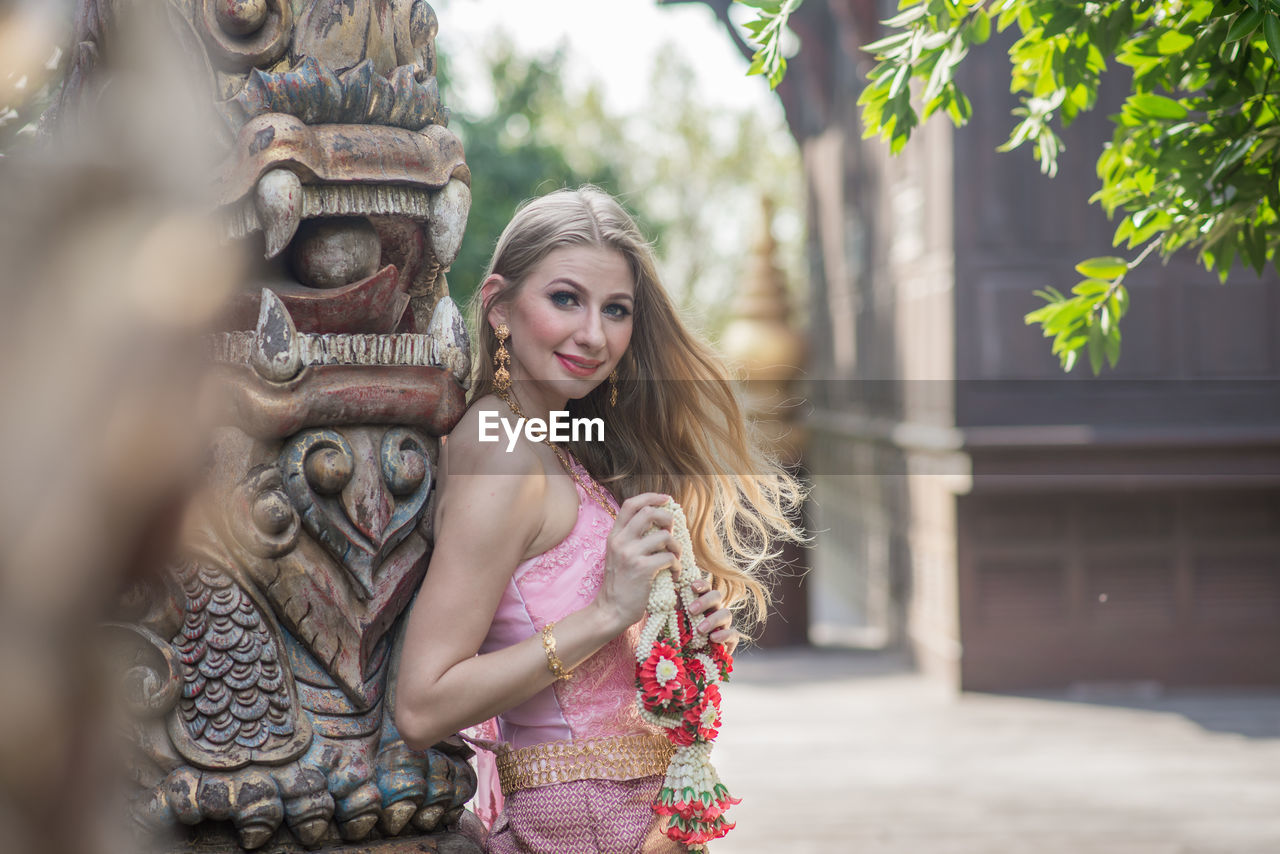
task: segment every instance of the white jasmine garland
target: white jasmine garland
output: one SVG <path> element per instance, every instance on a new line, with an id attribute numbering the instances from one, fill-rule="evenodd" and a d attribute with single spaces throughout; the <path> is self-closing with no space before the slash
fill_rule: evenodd
<path id="1" fill-rule="evenodd" d="M 731 667 L 731 657 L 723 645 L 711 643 L 706 636 L 691 629 L 694 617 L 689 610 L 697 597 L 692 584 L 710 578 L 697 568 L 685 513 L 675 501 L 668 501 L 663 507 L 673 513 L 672 533 L 681 551 L 680 566 L 655 575 L 648 600 L 648 615 L 637 645 L 637 705 L 643 720 L 663 729 L 676 746 L 663 786 L 653 809 L 668 818 L 667 835 L 694 851 L 703 851 L 707 842 L 728 832 L 734 825 L 726 820 L 723 812 L 739 801 L 731 797 L 710 763 L 710 751 L 720 720 L 719 683 Z"/>

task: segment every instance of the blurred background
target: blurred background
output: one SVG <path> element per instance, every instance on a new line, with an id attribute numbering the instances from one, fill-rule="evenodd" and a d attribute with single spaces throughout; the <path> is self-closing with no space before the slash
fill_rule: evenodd
<path id="1" fill-rule="evenodd" d="M 791 558 L 805 576 L 780 579 L 775 613 L 758 646 L 744 654 L 719 751 L 723 771 L 747 796 L 723 851 L 1023 852 L 1259 852 L 1280 850 L 1280 595 L 1280 294 L 1275 279 L 1240 271 L 1223 287 L 1189 257 L 1144 266 L 1129 282 L 1134 299 L 1119 367 L 1098 377 L 1063 373 L 1040 331 L 1023 323 L 1041 287 L 1070 288 L 1079 258 L 1110 253 L 1112 224 L 1087 200 L 1097 186 L 1092 160 L 1110 133 L 1106 101 L 1068 130 L 1057 180 L 1042 177 L 1028 153 L 997 154 L 1011 126 L 1006 38 L 966 57 L 958 84 L 972 98 L 975 120 L 960 131 L 935 120 L 897 158 L 863 136 L 856 101 L 871 60 L 858 46 L 874 41 L 895 4 L 808 0 L 791 19 L 788 74 L 776 93 L 746 72 L 748 50 L 733 33 L 750 11 L 725 2 L 516 5 L 450 2 L 441 6 L 441 46 L 453 107 L 478 187 L 467 249 L 479 269 L 512 204 L 539 188 L 592 180 L 622 195 L 657 239 L 667 283 L 694 319 L 743 370 L 746 396 L 779 439 L 779 451 L 810 477 L 813 548 Z M 479 277 L 459 261 L 450 276 L 455 295 Z M 499 198 L 498 181 L 513 191 L 490 222 L 482 207 Z"/>
<path id="2" fill-rule="evenodd" d="M 898 158 L 862 137 L 855 100 L 870 59 L 857 48 L 878 33 L 876 3 L 805 3 L 794 17 L 789 74 L 774 94 L 760 77 L 744 77 L 747 60 L 732 31 L 750 11 L 727 3 L 565 3 L 534 7 L 449 0 L 441 5 L 441 46 L 453 119 L 476 177 L 476 200 L 462 256 L 450 274 L 452 293 L 464 299 L 479 278 L 497 232 L 518 200 L 551 187 L 594 181 L 624 197 L 656 238 L 668 284 L 694 319 L 743 368 L 753 390 L 785 379 L 806 402 L 789 449 L 813 479 L 815 545 L 802 620 L 788 640 L 909 650 L 923 669 L 960 690 L 1047 687 L 1080 681 L 1143 679 L 1168 684 L 1280 685 L 1280 394 L 1280 354 L 1274 344 L 1280 309 L 1275 279 L 1240 275 L 1221 288 L 1189 258 L 1141 268 L 1132 284 L 1134 308 L 1119 368 L 1096 378 L 1062 372 L 1037 329 L 1022 323 L 1040 287 L 1070 288 L 1075 259 L 1110 250 L 1109 222 L 1086 202 L 1093 187 L 1092 158 L 1109 132 L 1105 104 L 1070 128 L 1057 181 L 1041 177 L 1030 157 L 997 154 L 1014 100 L 1003 92 L 1007 44 L 990 44 L 960 67 L 978 119 L 963 130 L 932 122 Z"/>
<path id="3" fill-rule="evenodd" d="M 776 610 L 757 647 L 742 653 L 717 759 L 736 796 L 739 827 L 716 851 L 1021 852 L 1280 852 L 1280 292 L 1275 277 L 1238 273 L 1223 287 L 1186 257 L 1142 267 L 1128 283 L 1133 299 L 1120 366 L 1097 377 L 1062 373 L 1039 331 L 1022 323 L 1040 287 L 1070 288 L 1075 260 L 1109 252 L 1111 225 L 1087 199 L 1097 185 L 1092 158 L 1110 131 L 1105 104 L 1070 127 L 1056 180 L 1041 176 L 1028 153 L 996 154 L 1010 127 L 1006 43 L 997 38 L 964 61 L 959 86 L 972 97 L 975 119 L 960 131 L 935 120 L 897 158 L 863 136 L 855 102 L 871 59 L 860 51 L 895 5 L 849 0 L 807 0 L 793 18 L 788 75 L 775 93 L 748 68 L 739 27 L 749 15 L 726 0 L 514 3 L 438 0 L 440 80 L 474 178 L 471 223 L 448 280 L 460 305 L 478 284 L 497 234 L 523 198 L 591 181 L 622 197 L 658 245 L 666 283 L 691 319 L 741 368 L 747 400 L 813 488 L 808 521 L 816 539 L 779 581 Z M 7 42 L 0 143 L 6 151 L 28 137 L 63 67 L 56 3 L 45 41 Z M 18 449 L 51 418 L 36 399 L 41 388 L 95 385 L 79 363 L 33 362 L 43 339 L 8 334 L 6 446 Z M 70 507 L 27 453 L 14 450 L 3 530 L 27 531 L 32 506 Z M 121 424 L 153 421 L 189 407 L 181 372 L 123 385 Z M 101 409 L 85 391 L 55 399 L 72 446 L 130 472 L 130 443 L 83 450 L 81 430 Z M 48 329 L 53 305 L 76 306 L 81 291 L 20 292 L 16 283 L 45 280 L 13 273 L 6 298 L 35 317 L 10 329 Z M 106 521 L 123 549 L 142 539 L 157 511 L 139 501 L 127 524 Z M 207 305 L 177 300 L 157 322 L 180 333 L 208 314 Z M 4 227 L 13 237 L 34 229 L 26 197 L 7 192 Z M 6 597 L 10 605 L 57 596 L 12 586 L 34 559 L 8 561 Z M 62 685 L 44 705 L 21 704 L 22 720 L 0 723 L 12 735 L 74 692 Z M 93 587 L 57 617 L 67 626 L 93 610 Z M 206 293 L 222 293 L 235 272 L 214 264 Z M 92 575 L 91 560 L 67 543 L 64 562 Z M 189 448 L 176 444 L 154 469 L 170 471 Z M 178 180 L 147 185 L 159 195 L 192 192 Z M 173 489 L 139 479 L 134 494 Z"/>

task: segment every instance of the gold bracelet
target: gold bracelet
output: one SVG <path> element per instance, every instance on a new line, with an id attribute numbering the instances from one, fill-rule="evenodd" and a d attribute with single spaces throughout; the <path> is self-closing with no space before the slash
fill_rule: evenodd
<path id="1" fill-rule="evenodd" d="M 556 643 L 553 632 L 554 621 L 545 625 L 542 631 L 542 641 L 549 668 L 557 680 L 569 680 L 573 675 L 572 671 L 566 670 L 563 663 L 556 654 Z"/>

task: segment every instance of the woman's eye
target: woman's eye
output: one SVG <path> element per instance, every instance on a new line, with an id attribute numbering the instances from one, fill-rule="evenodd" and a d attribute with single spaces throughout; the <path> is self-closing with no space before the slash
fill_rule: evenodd
<path id="1" fill-rule="evenodd" d="M 616 303 L 606 305 L 604 312 L 611 317 L 620 318 L 624 318 L 631 314 L 630 310 L 627 306 Z"/>
<path id="2" fill-rule="evenodd" d="M 578 302 L 576 297 L 571 291 L 561 291 L 551 294 L 551 300 L 555 305 L 564 306 L 574 305 Z"/>

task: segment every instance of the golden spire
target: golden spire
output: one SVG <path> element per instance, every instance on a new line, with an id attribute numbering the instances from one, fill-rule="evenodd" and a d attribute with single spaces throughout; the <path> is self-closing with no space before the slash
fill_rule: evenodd
<path id="1" fill-rule="evenodd" d="M 734 297 L 720 343 L 722 352 L 740 367 L 739 375 L 745 384 L 745 403 L 765 434 L 777 438 L 776 449 L 787 462 L 799 458 L 799 438 L 797 428 L 787 423 L 795 416 L 786 402 L 795 402 L 786 387 L 801 374 L 805 358 L 803 337 L 791 326 L 789 299 L 785 277 L 775 262 L 777 244 L 772 232 L 773 204 L 767 197 L 762 200 L 762 224 L 749 256 L 741 287 Z"/>

